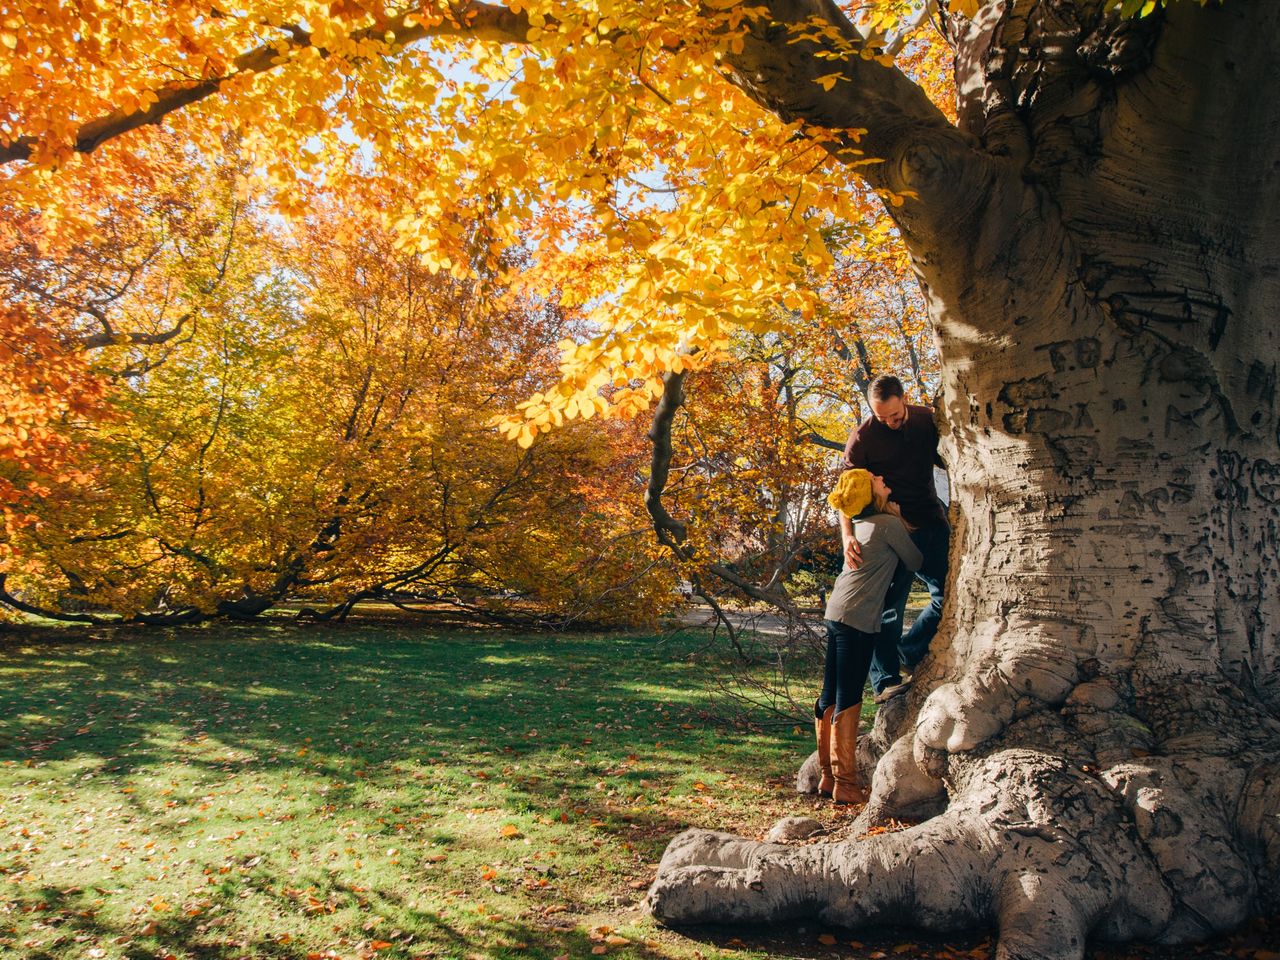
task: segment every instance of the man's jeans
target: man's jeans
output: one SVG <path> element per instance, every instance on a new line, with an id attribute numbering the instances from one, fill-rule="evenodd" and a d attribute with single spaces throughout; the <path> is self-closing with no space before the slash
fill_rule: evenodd
<path id="1" fill-rule="evenodd" d="M 900 564 L 886 596 L 881 627 L 870 668 L 871 685 L 876 693 L 901 682 L 900 664 L 911 670 L 924 658 L 941 618 L 943 593 L 947 576 L 950 527 L 943 523 L 921 528 L 911 533 L 912 540 L 923 555 L 923 565 L 914 575 Z M 918 617 L 909 631 L 903 636 L 904 611 L 914 578 L 919 578 L 930 591 L 930 603 Z"/>

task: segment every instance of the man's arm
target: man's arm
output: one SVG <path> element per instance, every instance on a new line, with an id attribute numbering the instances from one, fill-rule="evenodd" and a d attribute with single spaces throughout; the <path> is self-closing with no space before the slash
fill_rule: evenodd
<path id="1" fill-rule="evenodd" d="M 850 569 L 857 569 L 862 561 L 860 545 L 853 534 L 852 520 L 840 513 L 842 542 L 845 565 Z M 850 434 L 845 447 L 843 469 L 866 469 L 866 455 L 864 443 L 860 442 L 859 431 L 860 427 L 855 425 Z"/>
<path id="2" fill-rule="evenodd" d="M 866 469 L 866 453 L 864 444 L 860 440 L 859 434 L 860 426 L 855 425 L 850 434 L 844 449 L 844 461 L 842 469 L 846 470 L 855 468 Z"/>
<path id="3" fill-rule="evenodd" d="M 896 517 L 884 523 L 882 529 L 886 540 L 898 555 L 902 563 L 909 571 L 914 572 L 919 570 L 923 562 L 923 555 L 912 540 L 903 522 Z"/>
<path id="4" fill-rule="evenodd" d="M 840 512 L 840 521 L 844 561 L 847 568 L 855 570 L 862 564 L 861 547 L 854 534 L 852 520 Z"/>

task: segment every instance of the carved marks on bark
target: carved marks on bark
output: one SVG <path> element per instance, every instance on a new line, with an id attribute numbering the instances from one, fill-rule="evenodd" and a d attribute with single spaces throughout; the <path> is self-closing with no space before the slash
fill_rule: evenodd
<path id="1" fill-rule="evenodd" d="M 1068 480 L 1092 479 L 1101 449 L 1091 406 L 1097 407 L 1097 401 L 1073 399 L 1072 392 L 1056 383 L 1056 375 L 1096 370 L 1103 363 L 1102 342 L 1093 336 L 1042 344 L 1034 349 L 1043 353 L 1052 365 L 1053 373 L 1007 382 L 999 392 L 997 400 L 1007 411 L 1000 417 L 1004 432 L 1013 437 L 1036 435 L 1043 439 L 1058 474 Z"/>
<path id="2" fill-rule="evenodd" d="M 1257 404 L 1249 419 L 1250 426 L 1256 429 L 1262 429 L 1268 421 L 1276 424 L 1275 442 L 1280 446 L 1280 421 L 1276 416 L 1277 365 L 1273 362 L 1269 365 L 1255 359 L 1250 364 L 1246 379 L 1245 390 L 1246 396 Z"/>
<path id="3" fill-rule="evenodd" d="M 1234 451 L 1225 450 L 1219 452 L 1215 496 L 1221 501 L 1243 507 L 1248 507 L 1251 496 L 1256 497 L 1264 504 L 1272 506 L 1280 505 L 1280 463 L 1260 458 L 1247 458 Z"/>
<path id="4" fill-rule="evenodd" d="M 1211 473 L 1215 509 L 1209 538 L 1214 551 L 1212 572 L 1218 598 L 1218 643 L 1221 659 L 1228 674 L 1258 688 L 1260 693 L 1276 706 L 1280 706 L 1280 573 L 1280 463 L 1263 458 L 1247 456 L 1236 450 L 1220 450 Z"/>

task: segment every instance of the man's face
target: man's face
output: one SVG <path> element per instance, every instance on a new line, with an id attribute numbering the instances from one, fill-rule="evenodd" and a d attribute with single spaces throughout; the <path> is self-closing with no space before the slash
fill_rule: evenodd
<path id="1" fill-rule="evenodd" d="M 891 397 L 882 401 L 870 400 L 870 406 L 874 417 L 892 430 L 897 430 L 901 428 L 906 419 L 907 413 L 906 405 L 902 397 Z"/>

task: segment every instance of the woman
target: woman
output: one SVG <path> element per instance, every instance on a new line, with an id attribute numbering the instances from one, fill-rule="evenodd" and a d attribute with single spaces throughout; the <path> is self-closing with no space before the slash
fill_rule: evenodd
<path id="1" fill-rule="evenodd" d="M 828 499 L 830 505 L 852 520 L 853 534 L 861 545 L 862 562 L 855 570 L 846 565 L 833 587 L 826 606 L 827 649 L 822 693 L 815 705 L 815 728 L 821 772 L 820 795 L 832 797 L 837 804 L 862 803 L 867 798 L 857 779 L 856 745 L 863 691 L 879 629 L 886 593 L 900 562 L 913 572 L 919 569 L 923 559 L 889 497 L 891 492 L 882 478 L 862 469 L 845 470 Z"/>

